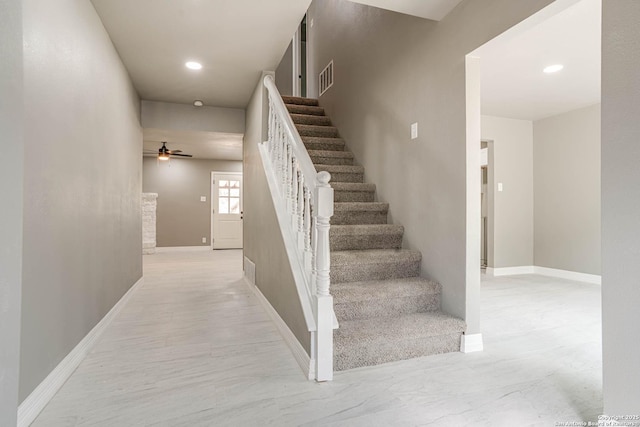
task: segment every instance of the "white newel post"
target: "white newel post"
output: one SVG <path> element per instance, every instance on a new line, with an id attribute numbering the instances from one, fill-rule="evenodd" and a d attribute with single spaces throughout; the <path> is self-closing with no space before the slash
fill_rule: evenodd
<path id="1" fill-rule="evenodd" d="M 329 184 L 330 176 L 329 172 L 318 172 L 317 177 L 316 193 L 315 198 L 316 203 L 314 215 L 316 242 L 316 300 L 317 320 L 316 347 L 317 351 L 316 370 L 317 381 L 325 381 L 332 380 L 333 374 L 333 298 L 330 294 L 330 250 L 329 241 L 330 219 L 333 214 L 333 190 Z"/>
<path id="2" fill-rule="evenodd" d="M 154 254 L 156 251 L 156 219 L 157 201 L 158 193 L 142 193 L 142 224 L 143 254 Z"/>

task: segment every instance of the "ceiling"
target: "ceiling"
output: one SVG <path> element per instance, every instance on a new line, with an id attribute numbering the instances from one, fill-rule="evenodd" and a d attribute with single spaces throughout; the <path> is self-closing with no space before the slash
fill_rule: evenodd
<path id="1" fill-rule="evenodd" d="M 601 0 L 582 0 L 550 18 L 512 37 L 491 41 L 472 54 L 481 58 L 482 79 L 481 83 L 482 99 L 482 114 L 529 120 L 537 120 L 600 102 L 601 50 Z M 551 64 L 563 64 L 565 69 L 557 73 L 545 74 L 542 70 Z"/>
<path id="2" fill-rule="evenodd" d="M 182 150 L 184 154 L 191 154 L 197 159 L 238 160 L 242 160 L 243 140 L 243 134 L 212 132 L 183 131 L 149 128 L 143 129 L 143 149 L 153 153 L 145 153 L 145 156 L 156 156 L 158 150 L 162 145 L 163 140 L 167 142 L 167 148 L 171 150 Z"/>
<path id="3" fill-rule="evenodd" d="M 424 18 L 438 21 L 443 18 L 461 2 L 461 0 L 351 0 L 351 1 L 388 10 Z"/>
<path id="4" fill-rule="evenodd" d="M 91 0 L 110 36 L 142 99 L 190 104 L 196 99 L 204 100 L 205 105 L 222 107 L 245 108 L 263 70 L 275 70 L 312 0 L 270 0 L 266 1 L 246 0 Z M 202 62 L 203 70 L 190 71 L 183 65 L 190 60 Z"/>

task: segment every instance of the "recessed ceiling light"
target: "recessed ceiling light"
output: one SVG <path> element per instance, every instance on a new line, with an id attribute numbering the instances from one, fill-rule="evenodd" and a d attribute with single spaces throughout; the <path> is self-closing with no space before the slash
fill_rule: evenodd
<path id="1" fill-rule="evenodd" d="M 543 72 L 548 73 L 554 73 L 559 71 L 563 69 L 564 67 L 563 65 L 559 64 L 554 64 L 556 65 L 551 65 L 544 68 Z"/>
<path id="2" fill-rule="evenodd" d="M 199 63 L 194 61 L 188 61 L 190 62 L 186 62 L 185 66 L 188 68 L 192 70 L 198 70 L 202 69 L 202 64 Z"/>
<path id="3" fill-rule="evenodd" d="M 203 101 L 199 100 L 195 100 L 193 103 L 194 106 L 197 107 L 202 107 L 204 105 Z"/>

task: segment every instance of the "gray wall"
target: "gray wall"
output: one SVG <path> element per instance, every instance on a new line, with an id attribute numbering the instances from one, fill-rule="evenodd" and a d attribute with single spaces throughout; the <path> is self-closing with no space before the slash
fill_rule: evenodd
<path id="1" fill-rule="evenodd" d="M 293 43 L 290 43 L 282 59 L 275 72 L 275 79 L 276 85 L 281 95 L 286 96 L 291 96 L 293 92 Z"/>
<path id="2" fill-rule="evenodd" d="M 20 401 L 24 399 L 105 315 L 142 274 L 141 211 L 140 207 L 142 138 L 139 120 L 140 101 L 121 62 L 90 1 L 62 0 L 51 2 L 24 0 L 24 97 L 25 101 L 24 225 L 21 356 L 20 365 Z"/>
<path id="3" fill-rule="evenodd" d="M 203 131 L 227 133 L 243 133 L 245 124 L 245 109 L 240 109 L 204 106 L 199 108 L 191 105 L 161 102 L 143 100 L 141 104 L 141 119 L 142 127 L 164 129 L 188 131 Z"/>
<path id="4" fill-rule="evenodd" d="M 604 394 L 604 412 L 611 415 L 640 414 L 640 372 L 638 361 L 640 350 L 640 251 L 640 141 L 640 30 L 640 3 L 636 0 L 603 1 L 602 78 L 602 267 Z"/>
<path id="5" fill-rule="evenodd" d="M 256 285 L 292 331 L 308 354 L 310 354 L 310 337 L 303 314 L 275 211 L 258 148 L 258 144 L 266 139 L 267 107 L 267 97 L 260 78 L 247 109 L 247 122 L 243 148 L 244 152 L 244 223 L 244 255 L 256 264 Z"/>
<path id="6" fill-rule="evenodd" d="M 533 123 L 529 121 L 487 116 L 482 116 L 482 140 L 491 140 L 492 157 L 490 167 L 492 171 L 493 212 L 489 219 L 492 223 L 493 239 L 489 238 L 489 253 L 488 266 L 496 268 L 533 265 L 534 211 L 533 207 L 534 197 L 533 174 L 534 167 L 533 150 Z M 498 192 L 497 187 L 498 183 L 503 183 L 503 192 Z"/>
<path id="7" fill-rule="evenodd" d="M 446 18 L 438 23 L 340 0 L 315 0 L 306 16 L 315 23 L 310 30 L 310 43 L 313 47 L 311 75 L 316 76 L 330 60 L 334 60 L 335 83 L 319 100 L 361 164 L 366 168 L 365 180 L 377 184 L 379 200 L 391 202 L 390 220 L 405 226 L 404 247 L 419 249 L 423 253 L 422 274 L 443 284 L 443 310 L 467 319 L 470 333 L 479 332 L 479 310 L 466 306 L 467 283 L 466 258 L 467 233 L 466 206 L 466 156 L 465 55 L 548 4 L 551 0 L 516 2 L 512 0 L 465 0 Z M 410 124 L 418 121 L 420 138 L 410 141 Z M 472 271 L 471 282 L 479 283 L 479 271 Z"/>
<path id="8" fill-rule="evenodd" d="M 211 160 L 201 159 L 182 159 L 172 158 L 170 165 L 158 162 L 155 157 L 144 157 L 143 162 L 143 192 L 158 193 L 157 206 L 157 232 L 156 239 L 158 247 L 193 246 L 210 246 L 211 226 L 211 171 L 230 172 L 242 172 L 242 162 L 238 161 Z M 200 202 L 200 196 L 206 196 L 206 202 Z M 202 237 L 206 237 L 206 243 L 202 243 Z"/>
<path id="9" fill-rule="evenodd" d="M 534 122 L 533 128 L 534 142 L 534 183 L 535 216 L 534 231 L 535 265 L 545 267 L 598 275 L 601 273 L 601 248 L 600 227 L 601 217 L 600 180 L 601 146 L 600 105 L 598 104 Z"/>
<path id="10" fill-rule="evenodd" d="M 0 258 L 0 426 L 14 426 L 16 422 L 18 399 L 20 331 L 22 247 L 23 184 L 23 113 L 22 109 L 23 97 L 22 13 L 21 0 L 0 0 L 0 76 L 0 145 L 0 149 L 5 160 L 0 170 L 0 201 Z"/>

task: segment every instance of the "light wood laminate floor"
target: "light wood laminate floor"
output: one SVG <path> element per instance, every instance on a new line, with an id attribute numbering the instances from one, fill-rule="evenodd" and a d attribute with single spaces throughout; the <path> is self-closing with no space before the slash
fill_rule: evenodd
<path id="1" fill-rule="evenodd" d="M 594 421 L 602 411 L 601 378 L 600 286 L 532 275 L 482 279 L 482 327 L 486 351 L 479 353 L 441 355 L 336 373 L 334 381 L 321 384 L 307 381 L 275 328 L 242 278 L 241 250 L 148 255 L 144 259 L 145 281 L 96 346 L 33 424 L 38 427 L 85 426 L 414 426 L 553 426 L 556 422 Z"/>

